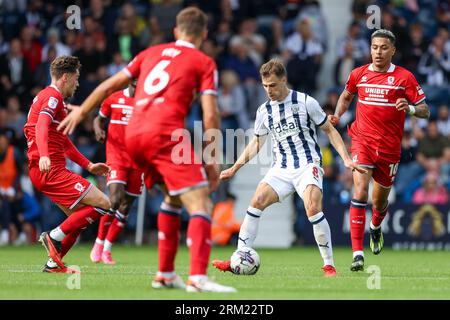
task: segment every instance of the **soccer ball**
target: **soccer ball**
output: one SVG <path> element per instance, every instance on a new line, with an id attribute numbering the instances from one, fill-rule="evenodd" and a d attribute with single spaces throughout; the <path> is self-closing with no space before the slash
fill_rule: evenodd
<path id="1" fill-rule="evenodd" d="M 233 273 L 239 275 L 251 275 L 255 274 L 258 270 L 260 266 L 260 258 L 257 252 L 253 249 L 249 247 L 242 247 L 236 250 L 232 255 L 230 260 L 230 266 Z"/>

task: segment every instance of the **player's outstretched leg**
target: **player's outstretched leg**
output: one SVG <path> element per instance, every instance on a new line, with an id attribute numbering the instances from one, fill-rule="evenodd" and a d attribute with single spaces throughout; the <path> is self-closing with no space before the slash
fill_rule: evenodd
<path id="1" fill-rule="evenodd" d="M 238 238 L 238 249 L 244 246 L 248 247 L 252 247 L 257 235 L 258 231 L 260 218 L 262 213 L 262 210 L 249 206 L 243 222 L 241 226 Z M 232 272 L 230 265 L 230 260 L 213 260 L 212 265 L 219 270 L 223 272 Z"/>
<path id="2" fill-rule="evenodd" d="M 157 218 L 158 234 L 158 271 L 152 282 L 152 287 L 155 289 L 186 289 L 186 286 L 182 279 L 175 272 L 174 264 L 179 242 L 179 231 L 181 219 L 182 208 L 165 202 L 162 202 Z"/>

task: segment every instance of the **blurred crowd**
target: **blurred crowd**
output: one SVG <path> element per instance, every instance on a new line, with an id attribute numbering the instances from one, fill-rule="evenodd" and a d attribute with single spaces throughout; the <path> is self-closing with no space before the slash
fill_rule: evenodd
<path id="1" fill-rule="evenodd" d="M 55 57 L 69 54 L 78 56 L 82 64 L 79 88 L 70 103 L 80 104 L 100 82 L 122 69 L 139 51 L 149 46 L 173 40 L 173 30 L 176 14 L 184 7 L 194 5 L 204 10 L 209 15 L 209 35 L 201 50 L 216 60 L 220 72 L 218 101 L 222 119 L 222 129 L 251 128 L 257 107 L 267 99 L 260 84 L 258 71 L 261 64 L 273 57 L 280 57 L 286 64 L 291 88 L 316 96 L 320 92 L 326 92 L 324 101 L 319 101 L 327 113 L 332 114 L 351 69 L 370 62 L 370 31 L 366 26 L 366 7 L 375 3 L 382 8 L 381 27 L 392 30 L 397 37 L 395 63 L 412 71 L 424 89 L 431 112 L 430 121 L 408 118 L 402 143 L 402 157 L 390 202 L 448 204 L 450 178 L 450 118 L 449 113 L 450 89 L 450 0 L 354 0 L 348 13 L 353 17 L 344 38 L 336 40 L 328 25 L 319 0 L 141 0 L 123 1 L 101 0 L 2 0 L 0 7 L 0 244 L 29 242 L 36 238 L 36 227 L 47 230 L 57 224 L 64 216 L 47 198 L 34 191 L 27 174 L 26 142 L 22 133 L 32 98 L 50 82 L 49 65 Z M 337 154 L 323 135 L 318 138 L 324 155 L 324 196 L 327 203 L 348 203 L 351 197 L 352 181 L 351 171 L 345 170 Z M 93 161 L 105 161 L 104 147 L 94 140 L 92 121 L 95 114 L 91 114 L 72 138 L 81 152 Z M 330 49 L 330 41 L 336 41 L 334 59 L 333 86 L 326 88 L 320 85 L 318 79 L 325 55 Z M 146 227 L 154 227 L 156 214 L 162 197 L 158 191 L 150 190 L 146 205 L 151 217 L 146 223 Z M 72 14 L 65 11 L 73 3 L 81 8 L 81 29 L 69 30 L 65 20 Z M 354 105 L 342 119 L 338 128 L 349 146 L 346 127 L 354 118 Z M 186 126 L 192 129 L 194 121 L 201 119 L 201 109 L 194 103 Z M 228 189 L 214 196 L 218 202 L 230 197 Z M 101 178 L 88 177 L 104 190 L 106 182 Z M 69 162 L 70 169 L 87 176 L 78 166 Z M 129 223 L 131 229 L 135 227 L 132 213 Z"/>

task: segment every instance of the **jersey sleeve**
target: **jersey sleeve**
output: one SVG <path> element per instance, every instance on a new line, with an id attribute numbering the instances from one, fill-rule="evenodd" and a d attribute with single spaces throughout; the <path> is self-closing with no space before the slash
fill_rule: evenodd
<path id="1" fill-rule="evenodd" d="M 99 112 L 99 115 L 104 118 L 109 118 L 111 115 L 111 98 L 109 97 L 107 97 L 103 102 L 101 105 Z"/>
<path id="2" fill-rule="evenodd" d="M 211 59 L 207 59 L 207 60 L 203 69 L 200 80 L 199 89 L 200 94 L 210 94 L 217 95 L 218 77 L 218 73 L 216 63 Z"/>
<path id="3" fill-rule="evenodd" d="M 405 90 L 406 99 L 407 99 L 410 104 L 416 105 L 424 101 L 426 97 L 421 87 L 418 83 L 414 75 L 410 73 L 409 72 L 407 79 Z"/>
<path id="4" fill-rule="evenodd" d="M 146 51 L 142 51 L 125 67 L 122 71 L 126 73 L 129 78 L 138 78 L 138 77 L 140 73 L 140 68 L 145 56 Z"/>
<path id="5" fill-rule="evenodd" d="M 357 92 L 357 86 L 356 88 L 357 80 L 356 69 L 355 69 L 350 73 L 345 86 L 345 90 L 352 94 L 356 94 Z"/>
<path id="6" fill-rule="evenodd" d="M 310 96 L 306 95 L 305 98 L 305 103 L 307 111 L 309 115 L 317 126 L 321 126 L 326 122 L 327 118 L 327 116 L 319 104 L 317 100 Z"/>
<path id="7" fill-rule="evenodd" d="M 263 136 L 268 134 L 269 132 L 269 130 L 264 123 L 264 113 L 260 110 L 262 109 L 258 109 L 256 116 L 254 127 L 254 134 L 257 136 Z"/>
<path id="8" fill-rule="evenodd" d="M 59 101 L 60 97 L 50 96 L 49 96 L 44 98 L 41 105 L 41 109 L 39 113 L 40 114 L 45 114 L 47 115 L 53 120 L 60 110 L 62 105 L 63 105 L 62 101 Z"/>

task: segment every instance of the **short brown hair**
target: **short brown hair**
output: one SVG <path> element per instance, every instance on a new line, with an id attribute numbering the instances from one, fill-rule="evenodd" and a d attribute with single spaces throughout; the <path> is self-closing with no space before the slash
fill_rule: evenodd
<path id="1" fill-rule="evenodd" d="M 60 56 L 53 60 L 51 64 L 50 69 L 51 76 L 57 79 L 61 78 L 61 76 L 65 73 L 75 73 L 81 66 L 81 64 L 78 58 L 79 57 L 71 56 Z"/>
<path id="2" fill-rule="evenodd" d="M 271 59 L 271 60 L 261 66 L 260 70 L 260 74 L 262 78 L 266 78 L 271 76 L 270 75 L 274 74 L 279 78 L 286 77 L 287 73 L 282 61 L 278 59 Z"/>
<path id="3" fill-rule="evenodd" d="M 188 35 L 200 36 L 207 26 L 207 17 L 205 13 L 201 10 L 195 7 L 189 7 L 182 10 L 177 14 L 176 19 L 176 25 L 180 30 L 182 32 Z"/>

